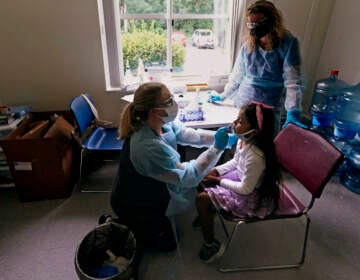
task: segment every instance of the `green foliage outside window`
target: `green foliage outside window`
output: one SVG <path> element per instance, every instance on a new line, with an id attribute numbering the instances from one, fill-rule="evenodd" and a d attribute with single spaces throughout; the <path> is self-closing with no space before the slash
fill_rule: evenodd
<path id="1" fill-rule="evenodd" d="M 124 66 L 128 60 L 132 72 L 137 69 L 138 59 L 141 58 L 145 65 L 166 64 L 166 49 L 167 45 L 166 38 L 166 25 L 164 21 L 142 20 L 129 20 L 127 32 L 122 33 L 122 43 Z M 120 6 L 124 9 L 126 13 L 132 14 L 163 13 L 166 11 L 166 0 L 119 0 Z M 174 12 L 183 13 L 213 13 L 215 2 L 210 0 L 178 0 L 174 2 Z M 180 30 L 184 32 L 187 38 L 190 38 L 195 29 L 209 29 L 213 30 L 213 19 L 178 19 L 173 22 L 173 30 Z M 172 67 L 174 68 L 182 66 L 185 60 L 185 49 L 180 43 L 172 43 Z"/>
<path id="2" fill-rule="evenodd" d="M 166 0 L 120 0 L 120 6 L 125 7 L 128 13 L 136 13 L 140 14 L 151 13 L 164 13 L 166 10 Z M 179 13 L 212 13 L 214 9 L 215 3 L 217 1 L 224 1 L 222 0 L 177 0 L 173 2 L 174 8 L 174 12 Z"/>
<path id="3" fill-rule="evenodd" d="M 166 65 L 166 61 L 167 43 L 166 36 L 163 30 L 157 29 L 153 22 L 149 28 L 143 23 L 136 27 L 131 21 L 130 23 L 129 33 L 122 33 L 122 45 L 124 64 L 124 66 L 127 60 L 132 71 L 137 69 L 138 59 L 141 58 L 145 65 L 151 65 L 158 64 Z M 180 43 L 172 43 L 172 63 L 174 68 L 182 65 L 185 60 L 185 49 Z"/>

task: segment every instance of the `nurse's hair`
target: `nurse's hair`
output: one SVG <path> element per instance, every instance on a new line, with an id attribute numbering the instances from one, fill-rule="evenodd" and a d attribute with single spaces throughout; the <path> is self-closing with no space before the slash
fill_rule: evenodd
<path id="1" fill-rule="evenodd" d="M 277 9 L 273 3 L 269 1 L 263 0 L 259 0 L 254 3 L 247 8 L 246 15 L 246 20 L 252 14 L 263 14 L 264 18 L 268 18 L 268 22 L 272 27 L 270 33 L 272 40 L 271 44 L 273 49 L 279 46 L 281 40 L 285 33 L 291 33 L 283 26 L 283 19 L 281 11 Z M 246 36 L 247 42 L 247 47 L 248 51 L 253 51 L 258 44 L 258 43 L 254 36 L 250 36 L 250 30 L 249 28 Z"/>
<path id="2" fill-rule="evenodd" d="M 124 139 L 129 137 L 135 132 L 139 130 L 147 119 L 149 110 L 155 108 L 161 98 L 162 94 L 164 90 L 168 90 L 164 84 L 155 82 L 149 82 L 141 85 L 135 92 L 133 101 L 125 107 L 121 114 L 120 119 L 120 125 L 118 131 L 120 139 Z"/>

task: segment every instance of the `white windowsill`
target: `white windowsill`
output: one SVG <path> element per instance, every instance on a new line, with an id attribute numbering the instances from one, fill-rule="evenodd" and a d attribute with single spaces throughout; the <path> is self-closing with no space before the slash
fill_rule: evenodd
<path id="1" fill-rule="evenodd" d="M 223 91 L 217 89 L 221 89 L 224 87 L 228 80 L 228 75 L 224 74 L 225 75 L 215 75 L 211 77 L 210 78 L 208 82 L 202 81 L 200 77 L 196 76 L 183 76 L 173 77 L 170 81 L 171 84 L 177 86 L 184 85 L 191 83 L 208 83 L 209 87 L 209 88 L 214 89 L 218 91 Z M 133 93 L 134 92 L 136 88 L 135 89 L 132 85 L 128 85 L 121 88 L 122 87 L 110 87 L 106 89 L 106 92 L 112 93 L 129 94 Z"/>

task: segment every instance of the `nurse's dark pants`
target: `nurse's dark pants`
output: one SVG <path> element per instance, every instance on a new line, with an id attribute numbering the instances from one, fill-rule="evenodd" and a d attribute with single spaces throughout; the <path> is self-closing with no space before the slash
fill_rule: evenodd
<path id="1" fill-rule="evenodd" d="M 156 180 L 152 178 L 140 175 L 134 168 L 130 160 L 130 142 L 128 138 L 124 144 L 120 157 L 120 162 L 117 176 L 115 180 L 111 196 L 111 207 L 118 217 L 119 223 L 126 225 L 133 231 L 137 241 L 139 253 L 145 248 L 164 251 L 170 251 L 176 249 L 176 242 L 173 233 L 170 221 L 165 215 L 170 197 L 165 183 Z"/>

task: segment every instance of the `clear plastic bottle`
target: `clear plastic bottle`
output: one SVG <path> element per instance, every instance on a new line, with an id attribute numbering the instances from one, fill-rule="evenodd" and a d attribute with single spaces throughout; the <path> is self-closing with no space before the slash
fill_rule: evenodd
<path id="1" fill-rule="evenodd" d="M 196 87 L 195 98 L 195 102 L 198 104 L 200 101 L 200 88 L 198 87 Z"/>
<path id="2" fill-rule="evenodd" d="M 142 59 L 139 58 L 138 61 L 137 76 L 139 80 L 139 83 L 142 84 L 149 81 L 148 77 L 147 76 L 147 71 L 145 71 L 144 63 L 143 63 Z"/>
<path id="3" fill-rule="evenodd" d="M 127 59 L 126 63 L 124 79 L 126 84 L 130 84 L 133 83 L 136 78 L 133 75 L 130 68 L 129 62 Z"/>
<path id="4" fill-rule="evenodd" d="M 328 128 L 333 120 L 335 115 L 336 101 L 337 97 L 342 89 L 348 86 L 347 83 L 339 79 L 338 76 L 339 70 L 332 69 L 329 77 L 324 79 L 320 79 L 315 83 L 313 96 L 311 105 L 310 112 L 312 116 L 312 123 L 313 127 L 318 128 Z"/>
<path id="5" fill-rule="evenodd" d="M 341 94 L 338 96 L 336 104 L 336 111 L 334 123 L 334 136 L 345 139 L 353 139 L 356 135 L 360 128 L 360 83 L 354 86 L 345 88 L 341 90 Z"/>
<path id="6" fill-rule="evenodd" d="M 204 117 L 203 104 L 200 100 L 198 103 L 197 119 L 198 120 L 204 120 Z"/>

